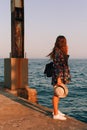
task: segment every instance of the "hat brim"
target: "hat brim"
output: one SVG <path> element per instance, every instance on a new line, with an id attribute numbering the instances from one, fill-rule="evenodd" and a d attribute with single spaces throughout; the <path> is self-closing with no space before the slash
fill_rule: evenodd
<path id="1" fill-rule="evenodd" d="M 64 84 L 63 83 L 60 85 L 56 85 L 54 88 L 54 94 L 61 98 L 65 98 L 68 94 L 68 87 Z"/>

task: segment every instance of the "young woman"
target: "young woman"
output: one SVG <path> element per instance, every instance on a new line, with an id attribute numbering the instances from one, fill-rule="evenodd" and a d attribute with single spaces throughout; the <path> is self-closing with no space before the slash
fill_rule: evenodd
<path id="1" fill-rule="evenodd" d="M 70 80 L 70 76 L 68 64 L 68 56 L 69 58 L 68 51 L 67 41 L 66 38 L 63 36 L 61 35 L 57 37 L 54 47 L 52 51 L 48 56 L 50 56 L 50 57 L 53 61 L 53 67 L 52 80 L 52 84 L 54 88 L 55 86 L 56 85 L 67 84 Z M 52 98 L 53 108 L 53 119 L 66 120 L 65 114 L 63 114 L 63 113 L 59 111 L 58 106 L 60 98 L 54 93 L 53 100 Z"/>

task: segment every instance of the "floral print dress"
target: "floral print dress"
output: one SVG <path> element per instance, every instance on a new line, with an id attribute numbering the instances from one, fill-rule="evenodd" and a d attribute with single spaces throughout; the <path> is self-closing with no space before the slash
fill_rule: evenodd
<path id="1" fill-rule="evenodd" d="M 55 53 L 55 58 L 53 60 L 53 67 L 52 80 L 52 84 L 54 87 L 57 83 L 57 79 L 59 76 L 64 84 L 70 83 L 69 82 L 71 79 L 70 72 L 68 64 L 68 57 L 69 57 L 67 54 L 66 58 L 61 51 L 62 50 L 56 50 Z"/>

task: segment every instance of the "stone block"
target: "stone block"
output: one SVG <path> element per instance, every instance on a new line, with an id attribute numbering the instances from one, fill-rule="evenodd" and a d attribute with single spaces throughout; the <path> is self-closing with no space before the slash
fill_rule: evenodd
<path id="1" fill-rule="evenodd" d="M 24 58 L 6 58 L 8 59 L 4 59 L 4 78 L 5 82 L 4 80 L 4 85 L 7 89 L 8 88 L 12 90 L 15 90 L 19 88 L 25 88 L 26 85 L 28 85 L 28 59 Z"/>
<path id="2" fill-rule="evenodd" d="M 26 89 L 28 93 L 28 100 L 34 103 L 38 103 L 37 97 L 37 93 L 36 89 L 28 88 L 30 87 L 26 86 Z"/>

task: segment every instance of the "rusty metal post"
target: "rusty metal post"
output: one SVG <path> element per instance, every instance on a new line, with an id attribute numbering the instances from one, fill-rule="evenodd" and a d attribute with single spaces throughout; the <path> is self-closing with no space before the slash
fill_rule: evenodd
<path id="1" fill-rule="evenodd" d="M 24 58 L 24 0 L 11 0 L 11 57 L 14 58 Z"/>
<path id="2" fill-rule="evenodd" d="M 4 62 L 5 68 L 4 66 L 5 70 L 4 72 L 5 80 L 5 86 L 9 88 L 14 91 L 19 89 L 20 88 L 25 88 L 26 85 L 28 85 L 28 59 L 26 58 L 24 58 L 24 0 L 11 0 L 11 54 L 10 58 L 6 58 Z"/>
<path id="3" fill-rule="evenodd" d="M 11 58 L 6 58 L 4 61 L 4 81 L 5 79 L 4 86 L 9 89 L 10 89 L 10 92 L 18 96 L 26 98 L 31 101 L 36 102 L 37 102 L 37 99 L 36 94 L 37 94 L 36 90 L 30 89 L 31 88 L 25 86 L 28 86 L 28 59 L 26 58 L 24 58 L 24 0 L 11 0 Z"/>

